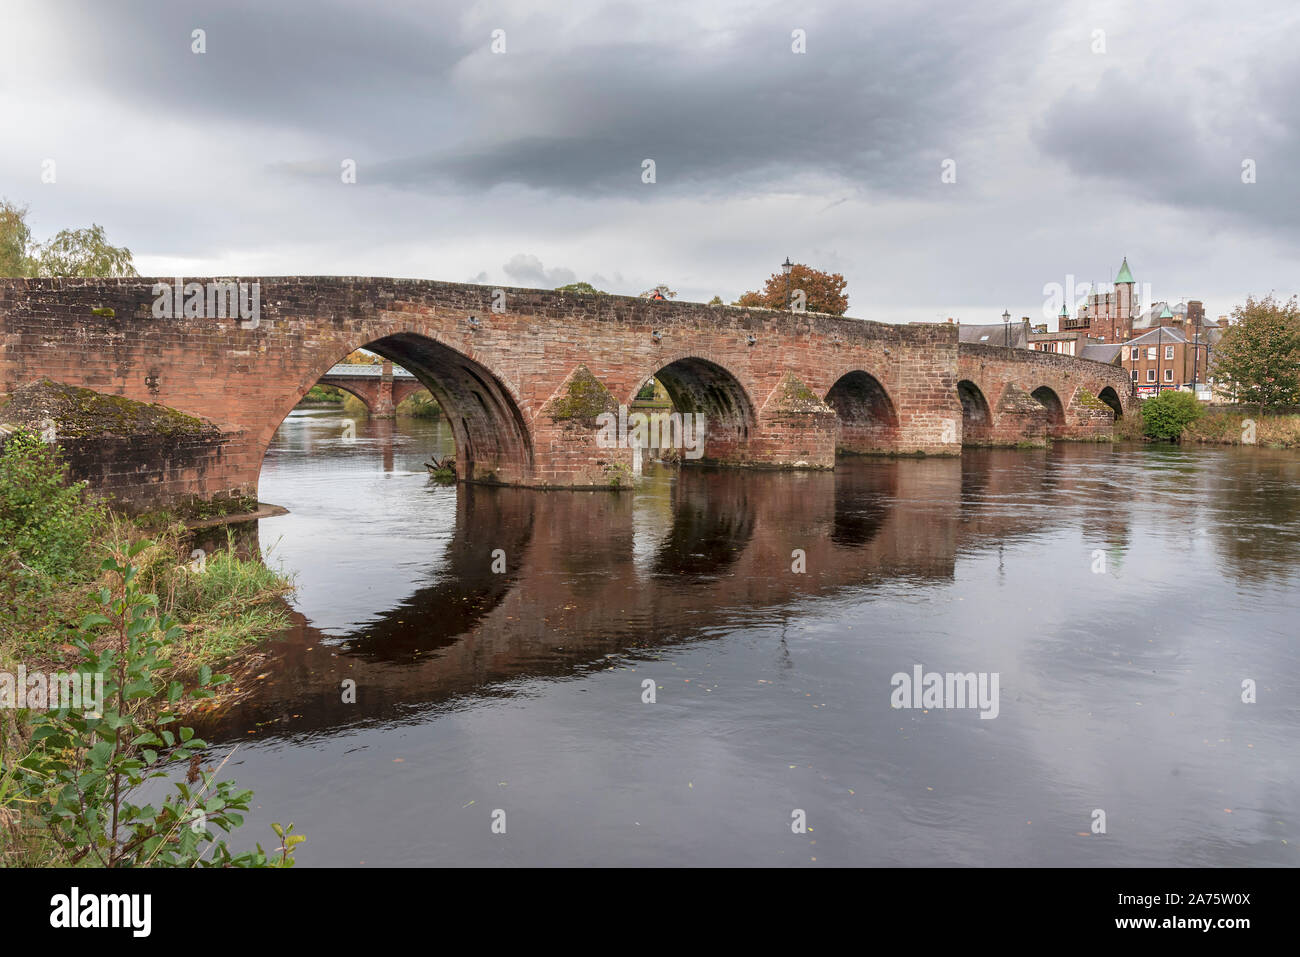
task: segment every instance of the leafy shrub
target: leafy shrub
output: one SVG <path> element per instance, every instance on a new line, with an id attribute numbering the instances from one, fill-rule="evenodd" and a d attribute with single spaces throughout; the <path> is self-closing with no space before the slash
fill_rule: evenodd
<path id="1" fill-rule="evenodd" d="M 91 676 L 102 675 L 103 698 L 99 712 L 64 707 L 39 714 L 33 722 L 30 752 L 14 765 L 0 768 L 0 780 L 18 776 L 25 804 L 73 865 L 88 859 L 103 866 L 226 867 L 293 866 L 292 848 L 304 839 L 277 824 L 273 826 L 281 841 L 277 854 L 269 854 L 258 845 L 256 851 L 235 855 L 213 830 L 229 831 L 242 823 L 253 794 L 201 768 L 201 751 L 207 745 L 187 727 L 170 728 L 177 716 L 149 707 L 164 693 L 169 708 L 187 697 L 210 697 L 208 687 L 228 680 L 203 666 L 197 690 L 187 692 L 178 680 L 168 683 L 160 676 L 160 654 L 180 638 L 182 629 L 156 611 L 157 595 L 140 591 L 134 558 L 151 544 L 141 541 L 104 562 L 103 570 L 113 576 L 114 585 L 100 590 L 104 614 L 87 615 L 73 643 L 87 660 L 78 670 L 84 688 L 91 685 Z M 189 762 L 189 772 L 158 805 L 137 803 L 135 798 L 145 781 L 167 777 L 178 762 Z M 111 634 L 98 648 L 91 642 L 106 629 Z"/>
<path id="2" fill-rule="evenodd" d="M 1160 439 L 1179 439 L 1185 428 L 1205 413 L 1200 401 L 1193 393 L 1174 390 L 1167 390 L 1145 401 L 1141 408 L 1145 435 Z"/>
<path id="3" fill-rule="evenodd" d="M 85 552 L 87 544 L 104 519 L 104 510 L 99 504 L 87 501 L 84 493 L 85 483 L 68 483 L 66 468 L 54 446 L 48 445 L 30 431 L 18 431 L 5 445 L 0 455 L 0 542 L 14 550 L 25 565 L 57 578 L 71 570 Z"/>
<path id="4" fill-rule="evenodd" d="M 421 391 L 414 394 L 405 399 L 399 406 L 397 410 L 398 414 L 412 417 L 437 419 L 442 416 L 442 408 L 430 393 Z"/>

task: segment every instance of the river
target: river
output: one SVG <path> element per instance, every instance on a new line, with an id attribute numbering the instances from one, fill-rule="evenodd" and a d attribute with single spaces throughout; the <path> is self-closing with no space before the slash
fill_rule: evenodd
<path id="1" fill-rule="evenodd" d="M 262 469 L 261 498 L 290 510 L 259 525 L 266 560 L 295 573 L 300 623 L 272 644 L 242 703 L 199 726 L 219 756 L 239 744 L 224 772 L 257 794 L 236 846 L 270 836 L 269 821 L 296 822 L 300 865 L 727 865 L 1296 866 L 1300 754 L 1300 455 L 1254 449 L 1058 444 L 1046 450 L 969 451 L 959 459 L 850 459 L 831 473 L 711 471 L 650 466 L 634 492 L 549 492 L 433 484 L 421 463 L 453 448 L 441 421 L 360 422 L 349 440 L 338 412 L 296 410 L 279 429 Z M 996 707 L 900 707 L 896 687 L 916 670 L 997 677 Z"/>

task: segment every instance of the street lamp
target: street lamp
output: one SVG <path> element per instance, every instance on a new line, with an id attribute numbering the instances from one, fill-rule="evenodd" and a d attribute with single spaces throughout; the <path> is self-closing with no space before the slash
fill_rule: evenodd
<path id="1" fill-rule="evenodd" d="M 1003 311 L 1002 317 L 1004 321 L 1004 329 L 1005 333 L 1004 340 L 1004 346 L 1009 347 L 1009 326 L 1011 317 L 1008 309 Z"/>
<path id="2" fill-rule="evenodd" d="M 787 310 L 791 309 L 791 276 L 793 265 L 788 256 L 782 264 L 782 268 L 783 272 L 786 277 L 787 293 Z"/>

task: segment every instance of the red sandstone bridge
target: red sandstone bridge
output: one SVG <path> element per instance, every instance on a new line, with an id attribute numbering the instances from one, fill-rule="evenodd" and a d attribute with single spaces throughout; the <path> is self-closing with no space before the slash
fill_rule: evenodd
<path id="1" fill-rule="evenodd" d="M 408 371 L 386 359 L 380 364 L 343 363 L 334 365 L 319 379 L 319 384 L 334 386 L 350 393 L 362 402 L 371 416 L 381 418 L 393 417 L 397 406 L 405 399 L 427 388 Z"/>
<path id="2" fill-rule="evenodd" d="M 597 415 L 629 404 L 649 377 L 658 377 L 680 412 L 702 412 L 707 423 L 703 465 L 832 469 L 837 453 L 957 455 L 964 444 L 1040 444 L 1049 439 L 1106 439 L 1131 400 L 1131 383 L 1122 368 L 1054 354 L 959 343 L 952 324 L 890 324 L 849 318 L 621 297 L 411 280 L 331 277 L 269 277 L 252 280 L 260 289 L 260 319 L 255 325 L 230 318 L 154 317 L 155 285 L 173 282 L 143 278 L 0 280 L 0 387 L 5 393 L 42 378 L 182 410 L 216 424 L 220 435 L 177 444 L 149 475 L 157 501 L 255 496 L 263 455 L 275 431 L 296 403 L 344 357 L 362 347 L 404 368 L 439 401 L 454 432 L 459 479 L 539 487 L 618 487 L 631 482 L 632 449 L 599 447 Z M 229 280 L 190 280 L 208 286 Z"/>

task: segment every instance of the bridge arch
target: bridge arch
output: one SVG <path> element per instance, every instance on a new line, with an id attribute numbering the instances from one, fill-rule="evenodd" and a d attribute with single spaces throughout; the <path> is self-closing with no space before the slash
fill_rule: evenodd
<path id="1" fill-rule="evenodd" d="M 299 385 L 259 443 L 264 453 L 275 430 L 289 411 L 339 359 L 362 347 L 408 370 L 441 406 L 454 435 L 457 478 L 464 481 L 490 481 L 530 485 L 534 475 L 534 448 L 532 434 L 515 391 L 484 363 L 423 333 L 402 331 L 357 344 L 321 368 Z M 358 394 L 341 383 L 330 383 L 353 394 Z"/>
<path id="2" fill-rule="evenodd" d="M 1098 398 L 1113 411 L 1115 420 L 1123 419 L 1123 409 L 1122 402 L 1118 394 L 1112 386 L 1107 386 L 1098 393 Z"/>
<path id="3" fill-rule="evenodd" d="M 705 424 L 704 455 L 696 461 L 702 464 L 739 462 L 744 456 L 744 451 L 755 431 L 757 416 L 754 404 L 748 391 L 735 374 L 717 362 L 694 354 L 677 357 L 634 382 L 631 393 L 625 397 L 624 403 L 629 405 L 646 381 L 654 377 L 662 384 L 678 414 L 702 413 Z"/>
<path id="4" fill-rule="evenodd" d="M 1058 437 L 1066 424 L 1064 405 L 1060 397 L 1054 389 L 1046 385 L 1042 385 L 1032 390 L 1031 395 L 1044 408 L 1048 427 L 1048 437 Z"/>
<path id="5" fill-rule="evenodd" d="M 347 393 L 355 398 L 365 406 L 368 414 L 373 414 L 373 409 L 374 397 L 371 393 L 357 386 L 339 381 L 331 381 L 325 384 L 331 387 Z"/>
<path id="6" fill-rule="evenodd" d="M 839 421 L 839 432 L 836 444 L 836 454 L 865 454 L 875 452 L 892 451 L 896 446 L 899 428 L 899 418 L 894 403 L 881 383 L 876 377 L 862 370 L 853 370 L 842 375 L 832 386 L 825 396 L 825 401 L 837 414 Z"/>
<path id="7" fill-rule="evenodd" d="M 983 445 L 991 443 L 993 436 L 993 419 L 990 407 L 986 397 L 978 385 L 970 380 L 964 379 L 957 382 L 957 391 L 962 408 L 963 428 L 962 439 L 963 445 Z"/>

